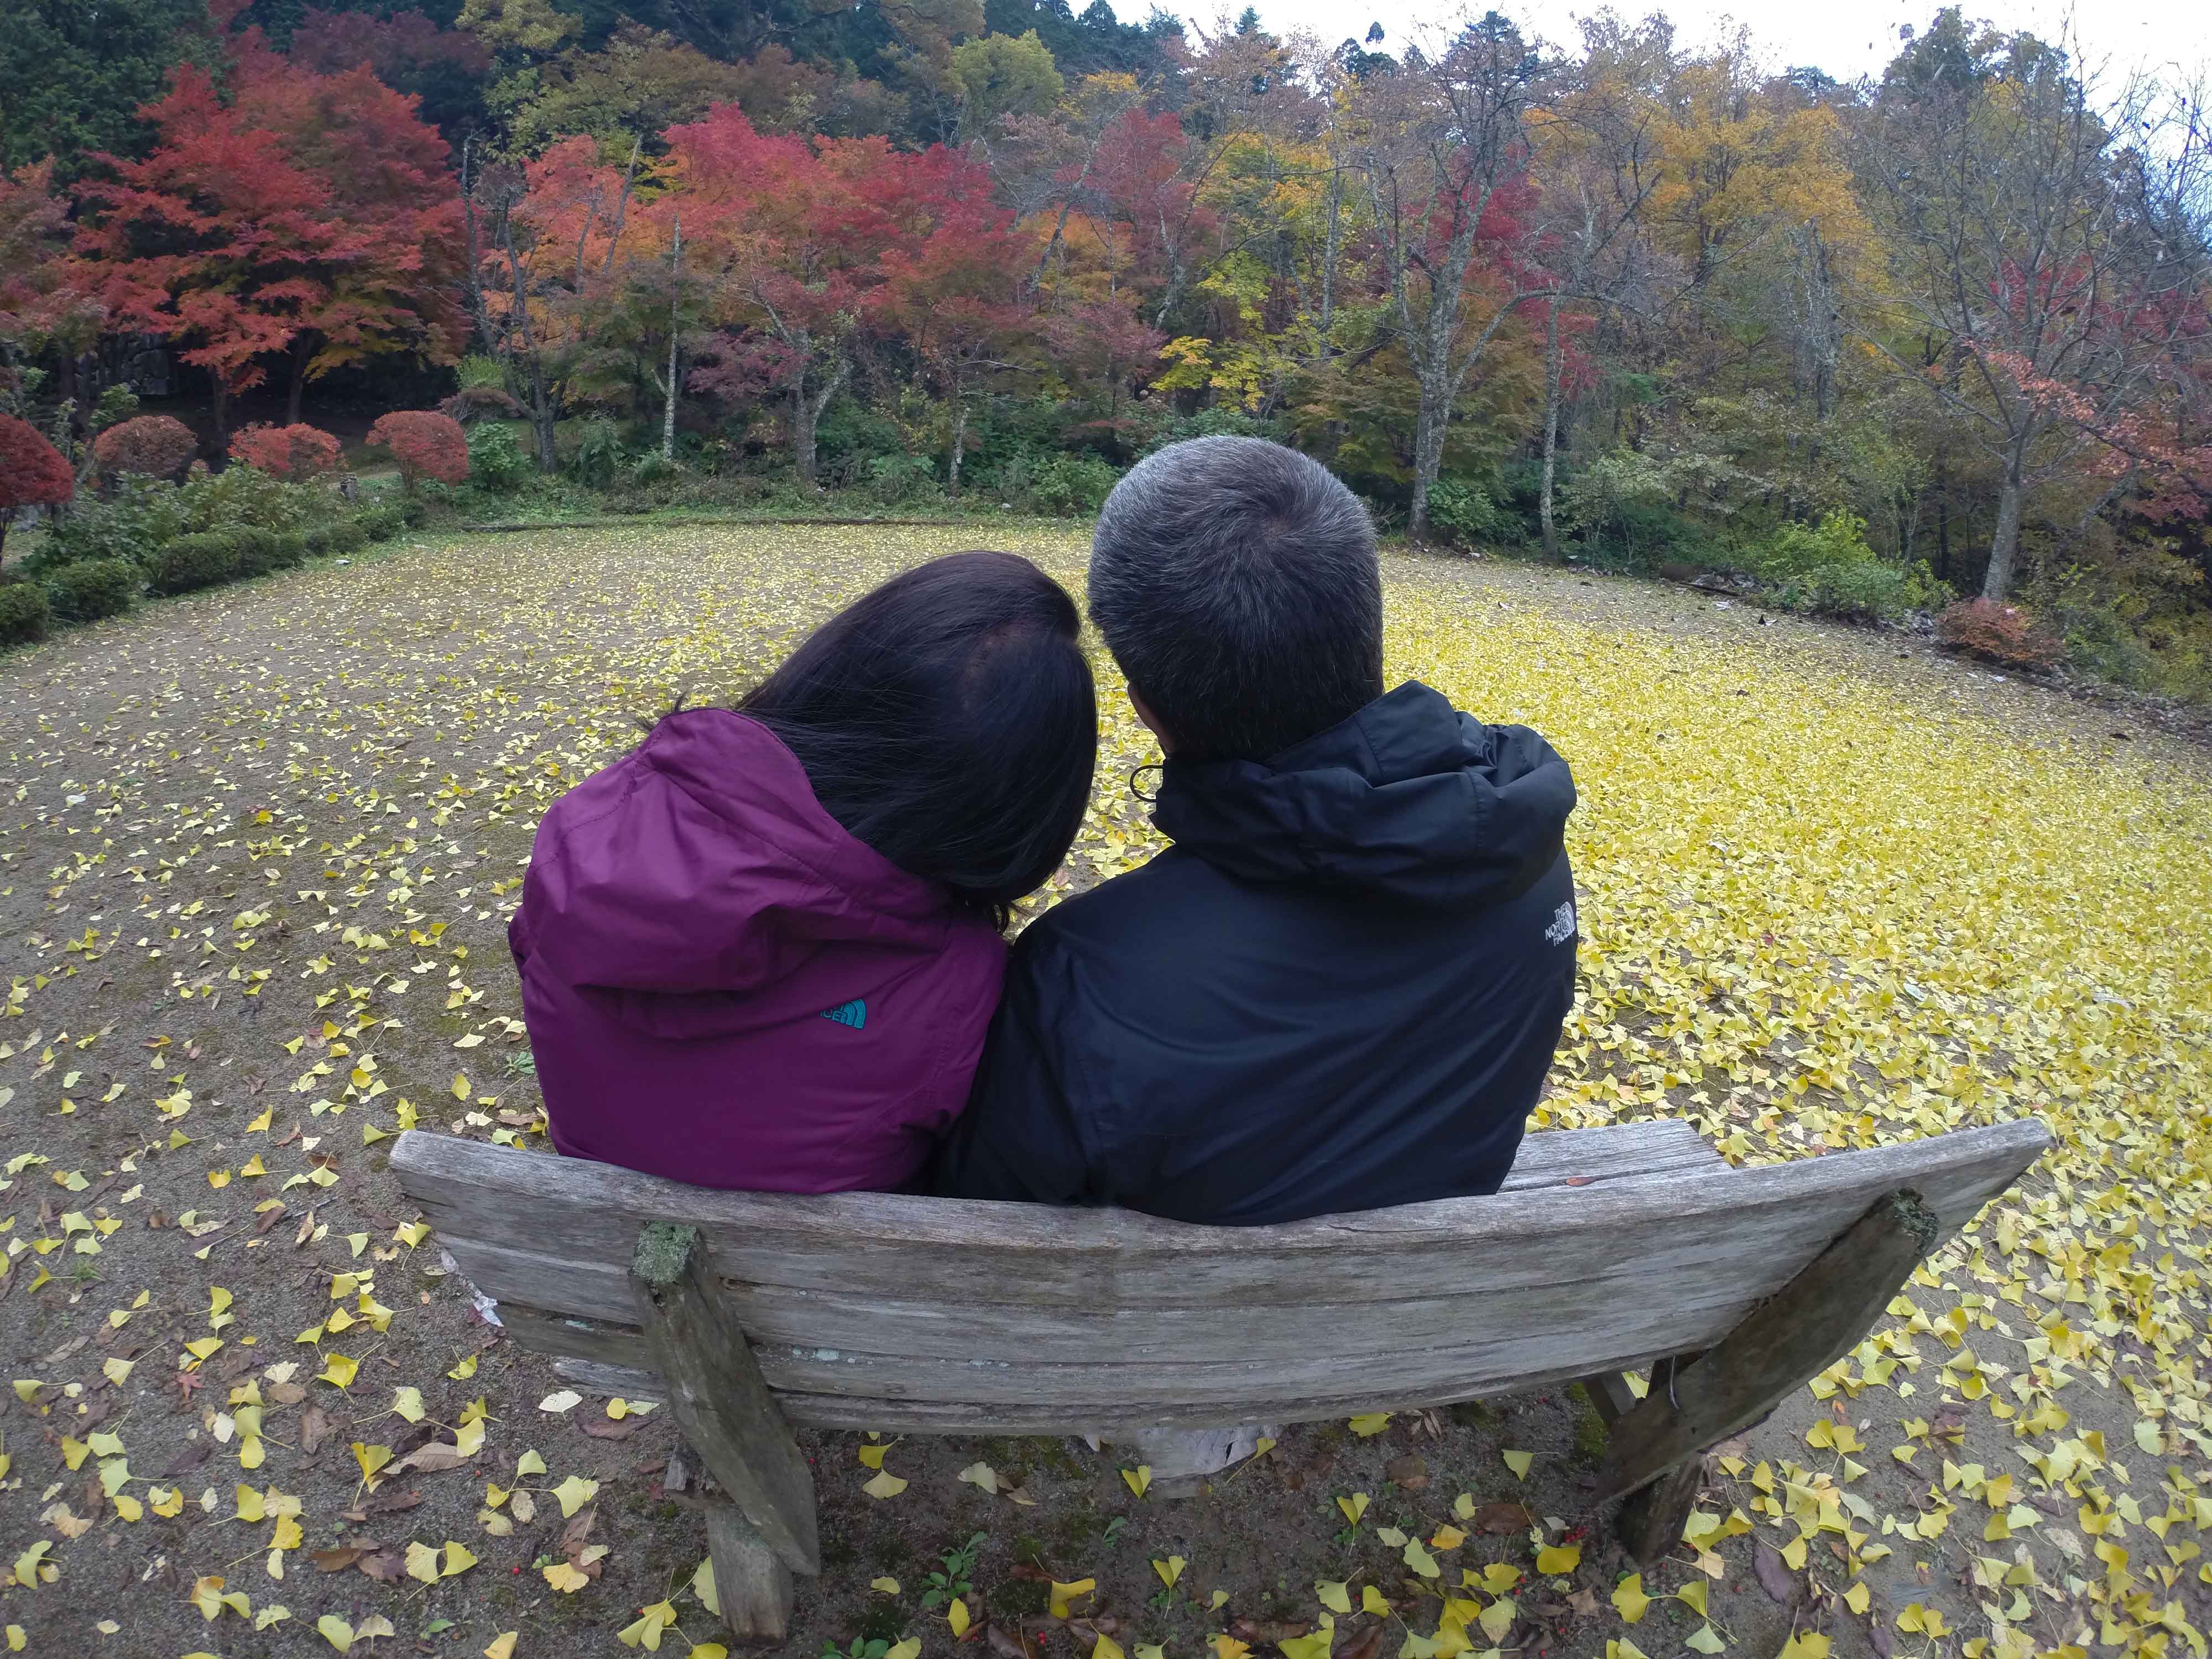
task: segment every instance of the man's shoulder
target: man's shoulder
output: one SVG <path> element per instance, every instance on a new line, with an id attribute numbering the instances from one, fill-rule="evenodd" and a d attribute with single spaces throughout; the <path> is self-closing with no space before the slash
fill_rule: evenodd
<path id="1" fill-rule="evenodd" d="M 1023 932 L 1016 944 L 1017 957 L 1122 945 L 1135 933 L 1178 929 L 1175 903 L 1197 888 L 1217 885 L 1221 878 L 1201 860 L 1169 847 L 1138 868 L 1111 878 L 1059 903 Z"/>

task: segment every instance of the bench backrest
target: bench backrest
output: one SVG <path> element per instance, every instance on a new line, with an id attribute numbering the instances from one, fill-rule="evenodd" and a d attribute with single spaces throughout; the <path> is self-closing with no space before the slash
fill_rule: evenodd
<path id="1" fill-rule="evenodd" d="M 871 1194 L 815 1196 L 711 1191 L 595 1164 L 411 1131 L 398 1139 L 392 1165 L 461 1268 L 527 1346 L 584 1359 L 645 1365 L 629 1269 L 640 1224 L 654 1218 L 700 1227 L 768 1382 L 793 1424 L 909 1431 L 1051 1433 L 1310 1419 L 1466 1400 L 1621 1368 L 1711 1344 L 1801 1269 L 1885 1193 L 1914 1188 L 1952 1235 L 2052 1144 L 2033 1119 L 1770 1166 L 1734 1169 L 1679 1121 L 1529 1136 L 1506 1190 L 1493 1197 L 1444 1200 L 1258 1229 L 1197 1227 L 1116 1210 L 1066 1209 Z"/>

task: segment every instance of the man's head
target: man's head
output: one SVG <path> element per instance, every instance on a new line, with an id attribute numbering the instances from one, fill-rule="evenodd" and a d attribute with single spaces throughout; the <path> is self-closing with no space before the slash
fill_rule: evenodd
<path id="1" fill-rule="evenodd" d="M 1382 598 L 1373 525 L 1361 502 L 1323 466 L 1295 451 L 1255 438 L 1210 437 L 1172 445 L 1140 461 L 1112 491 L 1097 520 L 1089 580 L 1090 613 L 1145 711 L 1175 752 L 1212 758 L 1261 759 L 1340 722 L 1382 694 Z"/>

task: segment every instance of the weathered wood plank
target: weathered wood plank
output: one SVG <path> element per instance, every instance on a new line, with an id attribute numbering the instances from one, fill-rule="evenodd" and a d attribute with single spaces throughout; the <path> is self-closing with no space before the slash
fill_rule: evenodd
<path id="1" fill-rule="evenodd" d="M 1882 1196 L 1773 1297 L 1753 1310 L 1708 1352 L 1679 1370 L 1668 1389 L 1655 1385 L 1638 1405 L 1611 1425 L 1608 1457 L 1600 1477 L 1599 1501 L 1636 1492 L 1707 1447 L 1759 1420 L 1784 1397 L 1860 1342 L 1939 1236 L 1938 1218 L 1911 1190 Z"/>
<path id="2" fill-rule="evenodd" d="M 1372 1358 L 1374 1343 L 1395 1350 L 1461 1346 L 1498 1327 L 1577 1332 L 1601 1341 L 1653 1324 L 1662 1331 L 1685 1319 L 1720 1328 L 1752 1298 L 1742 1286 L 1718 1275 L 1677 1287 L 1660 1316 L 1638 1302 L 1650 1288 L 1648 1274 L 1616 1266 L 1610 1271 L 1577 1281 L 1444 1297 L 1426 1297 L 1352 1304 L 1257 1304 L 1233 1319 L 1204 1309 L 1064 1309 L 868 1299 L 726 1284 L 726 1304 L 763 1355 L 781 1347 L 814 1354 L 840 1368 L 868 1354 L 981 1366 L 994 1362 L 1094 1366 L 1108 1357 L 1121 1366 L 1155 1361 L 1170 1367 L 1229 1360 L 1303 1367 L 1322 1352 L 1352 1348 Z M 495 1299 L 618 1325 L 634 1325 L 641 1316 L 625 1276 L 608 1268 L 501 1249 L 479 1239 L 441 1236 L 470 1282 Z"/>
<path id="3" fill-rule="evenodd" d="M 707 1508 L 707 1528 L 715 1595 L 714 1609 L 735 1636 L 750 1642 L 781 1643 L 787 1637 L 793 1604 L 793 1587 L 791 1571 L 732 1504 L 717 1502 Z"/>
<path id="4" fill-rule="evenodd" d="M 724 1526 L 734 1566 L 748 1565 L 743 1541 L 750 1534 L 792 1570 L 815 1575 L 820 1564 L 813 1483 L 808 1465 L 760 1374 L 744 1336 L 725 1306 L 703 1243 L 695 1229 L 649 1222 L 639 1235 L 631 1274 L 645 1307 L 645 1345 L 662 1377 L 671 1415 L 750 1528 Z M 775 1583 L 752 1563 L 733 1585 L 748 1592 L 748 1612 L 758 1611 Z M 784 1580 L 784 1613 L 788 1612 L 788 1579 Z"/>
<path id="5" fill-rule="evenodd" d="M 412 1132 L 401 1136 L 392 1167 L 442 1234 L 542 1250 L 556 1239 L 562 1253 L 619 1267 L 628 1248 L 609 1227 L 660 1218 L 701 1226 L 725 1275 L 764 1289 L 773 1285 L 963 1306 L 979 1303 L 1104 1308 L 1184 1307 L 1243 1310 L 1275 1294 L 1321 1304 L 1490 1291 L 1501 1265 L 1521 1271 L 1521 1285 L 1583 1278 L 1626 1250 L 1638 1255 L 1671 1236 L 1692 1248 L 1740 1239 L 1756 1255 L 1769 1248 L 1776 1222 L 1813 1205 L 1800 1241 L 1832 1212 L 1836 1231 L 1883 1189 L 1916 1184 L 1953 1231 L 2051 1144 L 2047 1131 L 2032 1120 L 1899 1145 L 1686 1180 L 1654 1175 L 1429 1203 L 1260 1229 L 1202 1228 L 1109 1210 L 959 1202 L 870 1193 L 804 1196 L 713 1192 L 593 1164 Z"/>
<path id="6" fill-rule="evenodd" d="M 965 1204 L 891 1194 L 843 1194 L 822 1196 L 714 1192 L 600 1165 L 408 1131 L 394 1151 L 392 1166 L 404 1188 L 439 1227 L 541 1253 L 556 1238 L 563 1254 L 620 1266 L 639 1222 L 659 1218 L 700 1225 L 725 1273 L 749 1284 L 888 1297 L 910 1296 L 917 1283 L 990 1302 L 1214 1307 L 1242 1305 L 1243 1290 L 1268 1276 L 1238 1273 L 1234 1262 L 1256 1238 L 1291 1235 L 1292 1230 L 1195 1228 L 1114 1210 L 1057 1210 L 1030 1206 Z M 1686 1122 L 1662 1121 L 1528 1136 L 1504 1196 L 1524 1196 L 1588 1180 L 1569 1192 L 1585 1197 L 1620 1181 L 1719 1176 L 1729 1167 Z M 1327 1223 L 1301 1223 L 1283 1246 L 1330 1256 L 1320 1267 L 1349 1301 L 1386 1288 L 1395 1267 L 1360 1250 L 1334 1260 L 1343 1240 Z M 1176 1271 L 1196 1248 L 1230 1256 L 1203 1278 Z"/>
<path id="7" fill-rule="evenodd" d="M 991 1368 L 1063 1364 L 1099 1371 L 1109 1358 L 1117 1383 L 1175 1387 L 1181 1366 L 1210 1360 L 1260 1369 L 1271 1394 L 1336 1392 L 1335 1363 L 1387 1345 L 1421 1368 L 1403 1381 L 1425 1389 L 1448 1381 L 1437 1366 L 1461 1364 L 1465 1347 L 1511 1345 L 1552 1371 L 1581 1363 L 1585 1372 L 1714 1341 L 1872 1201 L 1858 1167 L 1877 1181 L 1893 1172 L 1900 1152 L 1917 1152 L 1946 1222 L 1956 1225 L 2016 1173 L 2025 1149 L 1986 1131 L 1875 1152 L 1839 1155 L 1778 1169 L 1730 1171 L 1706 1183 L 1742 1206 L 1700 1225 L 1698 1192 L 1635 1193 L 1620 1185 L 1583 1233 L 1560 1237 L 1555 1218 L 1534 1218 L 1522 1237 L 1476 1237 L 1455 1251 L 1462 1273 L 1470 1252 L 1481 1265 L 1467 1295 L 1442 1297 L 1415 1264 L 1401 1267 L 1385 1294 L 1335 1305 L 1310 1290 L 1310 1253 L 1278 1265 L 1232 1320 L 1187 1309 L 1088 1304 L 1046 1308 L 971 1300 L 917 1277 L 906 1300 L 874 1301 L 763 1285 L 732 1288 L 729 1300 L 781 1389 L 962 1399 L 992 1386 Z M 470 1218 L 452 1217 L 441 1240 L 486 1292 L 558 1315 L 630 1323 L 640 1316 L 623 1276 L 605 1267 L 537 1255 L 466 1236 Z M 878 1382 L 862 1371 L 872 1356 L 902 1369 L 929 1358 L 957 1362 L 954 1371 L 916 1368 L 911 1387 Z M 1171 1270 L 1189 1278 L 1212 1272 L 1214 1259 L 1185 1250 Z M 1249 1243 L 1249 1231 L 1182 1229 L 1199 1240 Z M 1553 1208 L 1583 1208 L 1587 1189 L 1564 1189 L 1551 1199 Z M 1348 1228 L 1407 1213 L 1336 1218 Z M 826 1370 L 806 1375 L 808 1348 Z M 1508 1199 L 1460 1203 L 1462 1212 Z"/>

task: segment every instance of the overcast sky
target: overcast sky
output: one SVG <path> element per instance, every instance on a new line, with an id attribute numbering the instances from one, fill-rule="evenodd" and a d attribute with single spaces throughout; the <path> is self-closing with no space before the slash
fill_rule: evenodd
<path id="1" fill-rule="evenodd" d="M 1934 0 L 1678 0 L 1660 7 L 1675 21 L 1679 43 L 1695 46 L 1716 39 L 1729 18 L 1747 25 L 1778 68 L 1813 64 L 1843 82 L 1880 71 L 1896 52 L 1899 24 L 1924 28 L 1937 9 Z M 2073 15 L 2092 58 L 2103 57 L 2115 72 L 2136 68 L 2199 70 L 2212 63 L 2212 4 L 2206 0 L 2098 0 L 2076 7 L 2061 0 L 1989 0 L 1964 6 L 1969 18 L 1985 17 L 2003 28 L 2027 28 L 2055 39 Z M 1450 20 L 1460 9 L 1451 0 L 1254 0 L 1270 30 L 1312 29 L 1328 40 L 1364 34 L 1370 21 L 1381 21 L 1393 47 L 1408 25 Z M 1577 40 L 1577 16 L 1601 9 L 1581 0 L 1516 0 L 1497 7 L 1547 40 L 1565 44 Z M 1217 8 L 1210 0 L 1163 0 L 1210 31 Z M 1136 21 L 1151 10 L 1151 0 L 1114 0 L 1121 16 Z M 1655 9 L 1632 1 L 1613 8 L 1632 18 Z"/>

